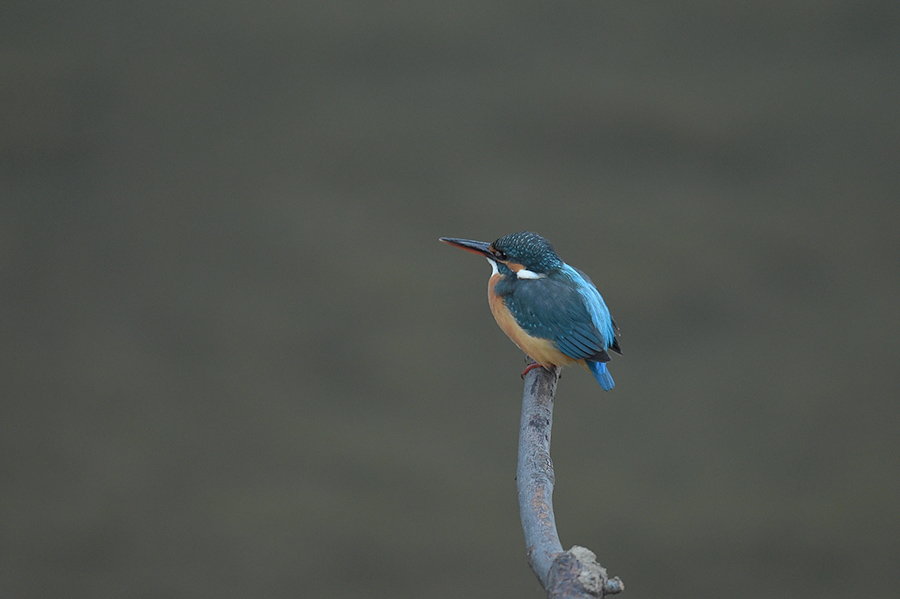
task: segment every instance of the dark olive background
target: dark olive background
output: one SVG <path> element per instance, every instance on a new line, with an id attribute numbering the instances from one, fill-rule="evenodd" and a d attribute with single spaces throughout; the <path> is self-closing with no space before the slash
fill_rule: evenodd
<path id="1" fill-rule="evenodd" d="M 13 598 L 542 597 L 525 558 L 513 485 L 523 357 L 492 322 L 485 297 L 488 264 L 437 242 L 441 235 L 489 240 L 523 228 L 538 231 L 597 283 L 621 328 L 624 354 L 610 365 L 618 387 L 607 394 L 581 369 L 566 370 L 557 395 L 553 455 L 557 471 L 556 514 L 564 545 L 585 544 L 627 584 L 627 597 L 894 597 L 900 553 L 900 310 L 900 9 L 895 1 L 771 2 L 256 2 L 7 2 L 0 11 L 0 595 Z"/>

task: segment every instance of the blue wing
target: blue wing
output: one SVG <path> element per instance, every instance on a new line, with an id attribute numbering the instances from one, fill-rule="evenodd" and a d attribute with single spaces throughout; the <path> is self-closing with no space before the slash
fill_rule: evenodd
<path id="1" fill-rule="evenodd" d="M 575 282 L 579 293 L 583 299 L 592 321 L 603 337 L 605 344 L 604 349 L 609 348 L 620 353 L 615 336 L 616 326 L 602 297 L 590 279 L 582 272 L 564 263 L 561 272 Z"/>
<path id="2" fill-rule="evenodd" d="M 503 295 L 506 306 L 511 312 L 520 326 L 531 336 L 553 340 L 560 351 L 576 360 L 585 360 L 589 362 L 606 362 L 610 359 L 606 350 L 620 351 L 615 339 L 615 327 L 602 297 L 587 277 L 566 264 L 561 270 L 544 278 L 508 285 L 498 282 L 495 291 Z M 595 372 L 599 382 L 604 383 Z"/>

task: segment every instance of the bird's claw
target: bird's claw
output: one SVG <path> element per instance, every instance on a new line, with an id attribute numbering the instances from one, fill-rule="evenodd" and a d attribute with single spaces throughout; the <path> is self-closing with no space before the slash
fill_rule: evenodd
<path id="1" fill-rule="evenodd" d="M 521 374 L 521 378 L 525 379 L 524 378 L 527 373 L 533 369 L 538 368 L 542 368 L 542 364 L 535 362 L 533 362 L 527 365 L 525 369 Z"/>

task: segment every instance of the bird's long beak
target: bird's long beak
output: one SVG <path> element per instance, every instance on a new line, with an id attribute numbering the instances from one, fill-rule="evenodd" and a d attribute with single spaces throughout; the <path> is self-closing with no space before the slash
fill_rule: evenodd
<path id="1" fill-rule="evenodd" d="M 486 242 L 465 239 L 440 237 L 440 241 L 467 251 L 492 259 L 494 259 L 490 249 L 490 243 Z"/>

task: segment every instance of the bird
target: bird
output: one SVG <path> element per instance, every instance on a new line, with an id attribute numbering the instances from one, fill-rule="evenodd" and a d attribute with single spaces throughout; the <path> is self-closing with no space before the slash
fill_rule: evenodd
<path id="1" fill-rule="evenodd" d="M 622 354 L 617 338 L 618 329 L 600 293 L 587 275 L 564 262 L 546 239 L 534 232 L 524 231 L 503 236 L 491 243 L 460 238 L 440 237 L 441 242 L 485 257 L 493 269 L 488 284 L 488 296 L 491 312 L 502 331 L 534 362 L 525 369 L 523 376 L 531 369 L 541 366 L 548 370 L 577 363 L 589 370 L 604 390 L 611 391 L 615 384 L 606 364 L 610 361 L 609 351 Z"/>

